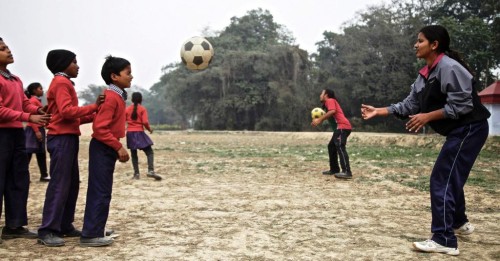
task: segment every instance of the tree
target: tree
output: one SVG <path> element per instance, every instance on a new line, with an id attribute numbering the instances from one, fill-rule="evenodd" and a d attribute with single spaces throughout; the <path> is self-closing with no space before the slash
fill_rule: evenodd
<path id="1" fill-rule="evenodd" d="M 214 34 L 207 39 L 216 47 L 216 56 L 208 69 L 197 72 L 191 72 L 182 66 L 172 64 L 164 68 L 165 73 L 152 89 L 165 98 L 166 103 L 172 106 L 185 123 L 194 122 L 197 129 L 246 129 L 250 130 L 278 128 L 284 130 L 292 128 L 300 130 L 307 121 L 301 124 L 295 119 L 303 119 L 302 115 L 294 114 L 290 116 L 290 120 L 284 123 L 270 120 L 276 113 L 276 108 L 280 108 L 278 115 L 289 114 L 289 110 L 280 104 L 286 101 L 292 100 L 296 106 L 302 104 L 302 88 L 307 89 L 307 71 L 309 64 L 307 52 L 292 45 L 293 39 L 285 27 L 274 22 L 271 13 L 259 9 L 249 11 L 244 17 L 231 17 L 231 24 L 218 35 Z"/>
<path id="2" fill-rule="evenodd" d="M 415 74 L 415 59 L 411 47 L 411 42 L 408 35 L 412 28 L 400 23 L 390 8 L 380 6 L 371 8 L 366 12 L 361 14 L 358 22 L 343 29 L 343 34 L 324 32 L 324 40 L 318 43 L 318 53 L 313 55 L 316 65 L 319 69 L 317 85 L 318 91 L 325 88 L 333 89 L 347 117 L 359 117 L 360 104 L 383 104 L 389 101 L 398 101 L 406 96 Z M 391 124 L 385 124 L 385 128 L 390 128 Z"/>
<path id="3" fill-rule="evenodd" d="M 98 96 L 102 94 L 107 87 L 108 86 L 100 86 L 91 84 L 85 89 L 79 93 L 79 99 L 83 100 L 85 105 L 91 104 L 96 102 Z"/>
<path id="4" fill-rule="evenodd" d="M 452 47 L 462 53 L 464 57 L 474 72 L 475 79 L 478 83 L 478 90 L 482 90 L 492 82 L 494 77 L 493 73 L 493 69 L 498 68 L 500 64 L 500 15 L 500 2 L 495 0 L 445 0 L 435 6 L 434 11 L 429 12 L 429 16 L 438 23 L 446 27 L 449 31 L 451 38 Z"/>

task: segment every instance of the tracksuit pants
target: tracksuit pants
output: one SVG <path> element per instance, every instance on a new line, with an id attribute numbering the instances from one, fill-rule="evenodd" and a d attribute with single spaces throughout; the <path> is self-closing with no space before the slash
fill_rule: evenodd
<path id="1" fill-rule="evenodd" d="M 454 228 L 458 228 L 468 221 L 466 214 L 464 191 L 463 189 L 473 165 L 483 146 L 488 136 L 488 122 L 485 120 L 456 128 L 448 134 L 445 142 L 436 161 L 430 177 L 430 192 L 431 198 L 432 220 L 431 230 L 433 234 L 432 240 L 444 246 L 457 248 L 457 239 L 454 233 Z"/>
<path id="2" fill-rule="evenodd" d="M 342 172 L 351 172 L 349 161 L 349 157 L 347 153 L 346 147 L 347 137 L 351 134 L 351 130 L 345 129 L 336 129 L 334 132 L 332 137 L 328 145 L 329 158 L 330 166 L 330 170 L 336 173 L 340 172 L 340 169 L 342 169 Z M 340 161 L 340 168 L 339 165 L 339 159 Z"/>

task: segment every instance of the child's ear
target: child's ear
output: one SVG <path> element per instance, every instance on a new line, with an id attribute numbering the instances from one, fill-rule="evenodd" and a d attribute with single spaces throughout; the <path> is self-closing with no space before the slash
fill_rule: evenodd
<path id="1" fill-rule="evenodd" d="M 118 76 L 117 74 L 113 73 L 111 73 L 111 79 L 112 81 L 116 81 Z"/>

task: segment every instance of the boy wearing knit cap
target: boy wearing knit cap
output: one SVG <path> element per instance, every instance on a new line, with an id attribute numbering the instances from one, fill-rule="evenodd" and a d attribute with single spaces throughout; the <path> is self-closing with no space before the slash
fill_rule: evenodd
<path id="1" fill-rule="evenodd" d="M 42 108 L 31 104 L 28 99 L 24 94 L 21 80 L 7 70 L 7 66 L 15 61 L 9 48 L 0 37 L 0 148 L 0 193 L 0 216 L 2 212 L 3 199 L 5 199 L 5 225 L 2 230 L 1 239 L 26 238 L 36 238 L 36 233 L 30 231 L 24 227 L 28 224 L 27 213 L 27 203 L 29 188 L 29 162 L 25 150 L 25 139 L 22 122 L 30 122 L 40 124 L 46 124 L 50 119 L 50 115 L 46 114 Z"/>
<path id="2" fill-rule="evenodd" d="M 108 217 L 112 192 L 113 174 L 117 158 L 121 162 L 125 162 L 129 160 L 129 156 L 127 151 L 120 142 L 120 138 L 125 137 L 125 111 L 127 95 L 125 88 L 129 88 L 133 79 L 130 62 L 125 59 L 116 57 L 108 56 L 102 68 L 101 75 L 105 82 L 109 87 L 105 92 L 105 100 L 99 109 L 93 123 L 93 131 L 92 138 L 89 145 L 89 173 L 87 197 L 84 217 L 84 221 L 80 243 L 81 246 L 94 247 L 109 245 L 113 243 L 113 239 L 105 235 L 105 227 Z"/>
<path id="3" fill-rule="evenodd" d="M 47 111 L 52 114 L 52 119 L 47 128 L 47 149 L 50 154 L 50 173 L 51 179 L 47 187 L 41 225 L 38 231 L 38 243 L 48 246 L 60 246 L 64 245 L 63 237 L 79 237 L 82 233 L 73 226 L 74 217 L 80 182 L 78 160 L 80 124 L 92 122 L 98 107 L 103 101 L 104 97 L 98 97 L 95 104 L 79 107 L 77 95 L 73 83 L 70 79 L 78 76 L 79 67 L 74 52 L 60 49 L 50 51 L 47 56 L 46 62 L 48 69 L 55 75 L 49 87 L 47 94 L 48 107 Z"/>

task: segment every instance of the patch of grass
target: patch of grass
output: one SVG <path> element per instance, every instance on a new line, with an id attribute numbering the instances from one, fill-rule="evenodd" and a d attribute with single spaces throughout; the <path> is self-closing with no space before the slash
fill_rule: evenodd
<path id="1" fill-rule="evenodd" d="M 498 185 L 500 181 L 500 171 L 496 170 L 497 171 L 490 171 L 486 172 L 481 170 L 473 169 L 471 174 L 468 179 L 466 184 L 474 186 L 478 186 L 484 188 L 486 192 L 493 193 L 498 193 Z"/>
<path id="2" fill-rule="evenodd" d="M 416 146 L 402 146 L 391 143 L 383 145 L 366 145 L 355 139 L 351 139 L 347 146 L 352 168 L 355 173 L 357 169 L 369 170 L 370 175 L 357 177 L 357 181 L 365 183 L 375 183 L 390 180 L 421 191 L 429 191 L 429 176 L 440 149 L 433 140 L 428 145 Z M 164 147 L 159 150 L 175 151 L 184 151 L 188 153 L 209 155 L 213 157 L 229 159 L 252 158 L 259 159 L 282 158 L 283 167 L 294 168 L 296 162 L 300 164 L 306 162 L 326 164 L 328 160 L 328 153 L 326 144 L 270 144 L 263 146 L 259 144 L 254 145 L 233 143 L 222 145 L 217 143 L 193 142 L 194 146 Z M 500 137 L 490 137 L 478 158 L 467 184 L 480 187 L 491 193 L 498 193 L 498 185 L 500 181 L 500 166 L 498 158 L 500 151 Z M 257 163 L 251 163 L 247 167 L 262 169 L 274 168 L 275 166 Z M 220 170 L 222 166 L 207 166 L 215 170 Z M 207 168 L 202 164 L 198 164 L 197 168 Z M 422 176 L 420 173 L 428 174 Z"/>
<path id="3" fill-rule="evenodd" d="M 418 238 L 404 235 L 400 235 L 400 238 L 407 240 L 409 242 L 422 241 L 422 238 Z"/>
<path id="4" fill-rule="evenodd" d="M 402 184 L 416 189 L 422 191 L 428 191 L 430 190 L 430 186 L 429 177 L 427 176 L 419 176 L 415 179 L 417 180 L 407 181 L 403 181 Z"/>

